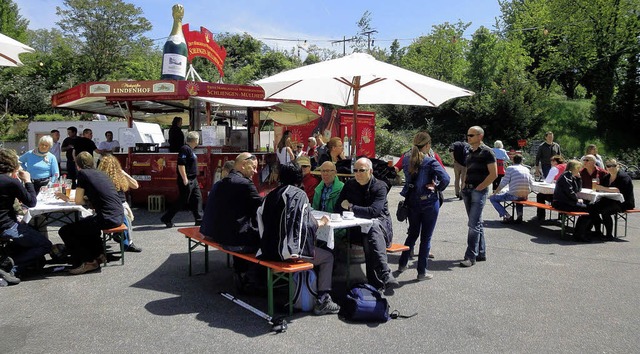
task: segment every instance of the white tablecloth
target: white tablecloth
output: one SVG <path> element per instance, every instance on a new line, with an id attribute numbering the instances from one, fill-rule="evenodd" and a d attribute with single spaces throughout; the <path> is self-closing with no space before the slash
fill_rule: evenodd
<path id="1" fill-rule="evenodd" d="M 369 219 L 357 218 L 351 219 L 342 219 L 338 221 L 331 221 L 326 225 L 318 228 L 317 235 L 317 239 L 327 242 L 327 248 L 334 249 L 334 232 L 336 229 L 340 229 L 360 226 L 362 232 L 367 233 L 370 229 L 373 223 L 373 221 Z M 325 215 L 330 218 L 330 214 L 326 212 L 317 211 L 313 210 L 312 215 L 317 219 L 319 219 Z"/>
<path id="2" fill-rule="evenodd" d="M 67 202 L 57 199 L 52 200 L 38 200 L 37 204 L 34 208 L 29 208 L 23 218 L 23 222 L 27 223 L 34 217 L 38 215 L 50 213 L 70 213 L 79 212 L 82 217 L 86 217 L 92 215 L 92 212 L 81 205 L 78 205 L 72 202 Z"/>
<path id="3" fill-rule="evenodd" d="M 582 199 L 594 203 L 598 202 L 602 198 L 607 198 L 615 200 L 619 202 L 624 202 L 624 198 L 621 193 L 607 192 L 594 191 L 591 189 L 584 188 L 576 195 Z M 532 191 L 537 193 L 548 194 L 553 194 L 554 192 L 555 184 L 550 184 L 542 182 L 534 182 L 532 187 Z"/>

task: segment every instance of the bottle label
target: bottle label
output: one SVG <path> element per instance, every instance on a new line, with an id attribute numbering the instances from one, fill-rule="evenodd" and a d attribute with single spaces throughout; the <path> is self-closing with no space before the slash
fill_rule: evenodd
<path id="1" fill-rule="evenodd" d="M 173 53 L 165 53 L 163 57 L 162 70 L 162 75 L 174 75 L 184 77 L 186 76 L 187 66 L 187 57 L 185 56 Z"/>

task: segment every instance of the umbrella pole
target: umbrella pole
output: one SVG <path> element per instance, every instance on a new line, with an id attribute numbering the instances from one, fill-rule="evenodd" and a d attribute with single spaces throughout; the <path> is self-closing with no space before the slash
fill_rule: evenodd
<path id="1" fill-rule="evenodd" d="M 351 145 L 352 173 L 353 171 L 353 166 L 355 162 L 356 155 L 357 135 L 356 126 L 358 107 L 358 101 L 360 86 L 360 81 L 361 77 L 355 75 L 353 85 L 354 94 L 353 111 L 353 116 L 352 137 L 350 141 Z"/>

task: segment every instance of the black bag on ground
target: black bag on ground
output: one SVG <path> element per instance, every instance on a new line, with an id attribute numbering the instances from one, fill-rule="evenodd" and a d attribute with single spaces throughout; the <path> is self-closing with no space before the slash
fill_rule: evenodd
<path id="1" fill-rule="evenodd" d="M 368 284 L 358 284 L 347 293 L 345 302 L 342 306 L 339 315 L 349 321 L 372 322 L 386 322 L 390 319 L 388 302 L 377 289 Z"/>
<path id="2" fill-rule="evenodd" d="M 260 249 L 257 254 L 258 258 L 267 260 L 280 261 L 303 258 L 310 259 L 314 257 L 315 249 L 315 233 L 317 225 L 310 212 L 310 206 L 307 196 L 303 190 L 297 187 L 287 185 L 283 185 L 270 192 L 264 200 L 257 213 L 258 227 L 260 234 Z"/>

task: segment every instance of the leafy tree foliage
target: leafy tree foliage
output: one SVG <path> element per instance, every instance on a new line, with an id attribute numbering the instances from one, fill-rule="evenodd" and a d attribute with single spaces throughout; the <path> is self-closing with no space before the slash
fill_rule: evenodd
<path id="1" fill-rule="evenodd" d="M 77 54 L 80 79 L 84 81 L 99 81 L 114 77 L 120 68 L 135 54 L 138 46 L 151 46 L 151 41 L 141 34 L 150 30 L 152 26 L 146 18 L 141 17 L 142 11 L 139 7 L 126 3 L 121 0 L 64 0 L 63 7 L 56 7 L 57 13 L 61 20 L 56 23 L 64 33 L 81 41 L 80 50 Z"/>
<path id="2" fill-rule="evenodd" d="M 20 16 L 17 4 L 10 0 L 0 0 L 0 33 L 22 42 L 26 41 L 26 34 L 29 21 Z"/>

